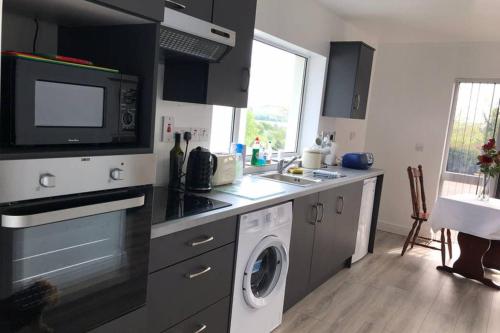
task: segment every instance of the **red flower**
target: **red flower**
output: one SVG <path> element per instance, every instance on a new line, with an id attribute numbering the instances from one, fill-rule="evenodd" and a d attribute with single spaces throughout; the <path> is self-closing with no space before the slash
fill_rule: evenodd
<path id="1" fill-rule="evenodd" d="M 478 164 L 484 165 L 488 165 L 492 163 L 493 163 L 493 158 L 487 155 L 482 155 L 478 156 L 479 163 Z"/>
<path id="2" fill-rule="evenodd" d="M 489 139 L 487 143 L 484 145 L 483 145 L 482 149 L 485 151 L 490 150 L 495 148 L 495 143 L 496 145 L 495 139 L 491 138 L 492 139 Z"/>

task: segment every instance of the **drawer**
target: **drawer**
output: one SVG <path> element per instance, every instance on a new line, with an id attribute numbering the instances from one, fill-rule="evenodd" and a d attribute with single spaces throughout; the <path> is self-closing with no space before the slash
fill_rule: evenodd
<path id="1" fill-rule="evenodd" d="M 210 305 L 231 294 L 235 245 L 233 243 L 154 273 L 149 276 L 148 297 L 148 314 L 149 332 L 161 332 L 190 317 Z"/>
<path id="2" fill-rule="evenodd" d="M 233 242 L 236 240 L 237 222 L 237 217 L 236 216 L 221 220 L 159 238 L 155 238 L 151 242 L 149 271 L 153 272 L 198 255 Z"/>
<path id="3" fill-rule="evenodd" d="M 211 333 L 227 333 L 229 324 L 230 302 L 230 297 L 227 297 L 186 320 L 163 333 L 192 333 L 196 332 Z"/>
<path id="4" fill-rule="evenodd" d="M 210 22 L 212 21 L 213 0 L 165 0 L 165 6 L 191 16 Z"/>

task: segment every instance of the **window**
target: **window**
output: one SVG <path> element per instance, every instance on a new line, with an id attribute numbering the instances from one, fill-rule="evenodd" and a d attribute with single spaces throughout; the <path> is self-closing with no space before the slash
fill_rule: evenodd
<path id="1" fill-rule="evenodd" d="M 286 152 L 297 152 L 304 86 L 307 62 L 307 58 L 254 39 L 252 55 L 251 76 L 249 88 L 248 108 L 244 109 L 235 109 L 220 107 L 214 107 L 212 122 L 212 129 L 211 150 L 220 151 L 225 147 L 225 151 L 229 150 L 230 141 L 243 143 L 250 146 L 257 136 L 265 146 L 270 142 L 274 151 L 282 150 Z M 232 131 L 231 140 L 227 141 L 228 131 Z"/>
<path id="2" fill-rule="evenodd" d="M 450 195 L 464 193 L 476 193 L 477 186 L 479 179 L 479 169 L 477 165 L 477 157 L 480 153 L 481 146 L 486 142 L 488 138 L 497 137 L 498 133 L 498 121 L 500 101 L 500 84 L 489 82 L 471 82 L 461 81 L 457 83 L 449 129 L 447 147 L 442 176 L 441 195 Z"/>

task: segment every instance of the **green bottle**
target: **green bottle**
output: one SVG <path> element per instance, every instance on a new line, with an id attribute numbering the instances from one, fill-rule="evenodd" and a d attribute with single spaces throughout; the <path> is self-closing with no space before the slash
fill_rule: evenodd
<path id="1" fill-rule="evenodd" d="M 251 165 L 254 166 L 258 166 L 259 164 L 260 151 L 261 149 L 260 141 L 259 137 L 256 137 L 252 147 L 252 152 Z"/>
<path id="2" fill-rule="evenodd" d="M 181 133 L 175 133 L 174 136 L 175 140 L 175 144 L 170 153 L 170 159 L 169 182 L 169 188 L 174 189 L 181 189 L 181 184 L 182 170 L 184 158 L 184 153 L 180 147 L 181 137 Z"/>

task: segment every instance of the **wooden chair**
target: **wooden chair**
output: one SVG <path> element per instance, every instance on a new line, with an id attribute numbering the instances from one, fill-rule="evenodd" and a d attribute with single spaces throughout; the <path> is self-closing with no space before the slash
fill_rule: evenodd
<path id="1" fill-rule="evenodd" d="M 419 236 L 422 224 L 428 221 L 430 214 L 427 210 L 422 168 L 421 164 L 416 168 L 408 167 L 407 170 L 409 178 L 413 212 L 412 212 L 411 217 L 414 221 L 412 228 L 407 238 L 403 247 L 401 257 L 405 254 L 410 243 L 412 248 L 416 245 L 432 249 L 441 251 L 442 262 L 445 266 L 446 254 L 446 244 L 448 245 L 449 257 L 452 258 L 452 252 L 451 231 L 448 229 L 441 229 L 441 238 L 439 242 L 426 237 Z M 428 244 L 435 242 L 441 243 L 441 249 Z M 426 243 L 417 242 L 417 240 L 424 240 Z M 447 235 L 447 242 L 445 239 L 445 232 Z"/>

